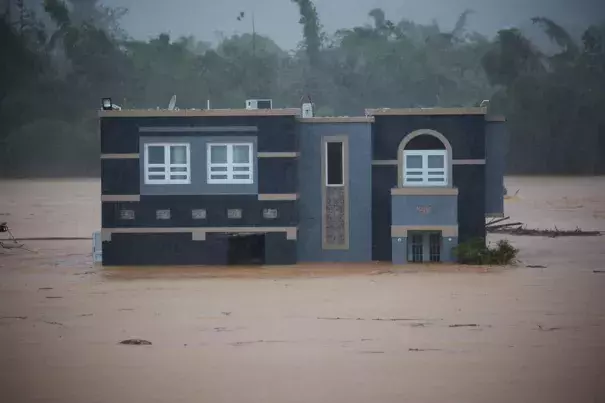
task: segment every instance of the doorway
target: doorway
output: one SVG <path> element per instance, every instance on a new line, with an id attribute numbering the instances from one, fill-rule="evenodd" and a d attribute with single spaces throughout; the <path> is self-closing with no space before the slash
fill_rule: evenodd
<path id="1" fill-rule="evenodd" d="M 265 234 L 231 234 L 228 238 L 228 245 L 227 260 L 229 265 L 263 265 L 265 262 Z"/>
<path id="2" fill-rule="evenodd" d="M 407 261 L 416 263 L 441 262 L 441 257 L 442 253 L 441 249 L 442 240 L 442 236 L 441 232 L 415 231 L 410 231 L 407 240 Z"/>

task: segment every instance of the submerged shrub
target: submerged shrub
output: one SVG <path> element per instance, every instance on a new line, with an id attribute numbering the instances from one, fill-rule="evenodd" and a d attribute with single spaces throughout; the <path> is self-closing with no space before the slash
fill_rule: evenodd
<path id="1" fill-rule="evenodd" d="M 459 263 L 470 265 L 507 265 L 516 263 L 519 250 L 512 245 L 508 240 L 501 240 L 496 243 L 495 247 L 490 247 L 485 244 L 485 240 L 481 238 L 477 238 L 464 243 L 459 244 L 453 251 Z"/>

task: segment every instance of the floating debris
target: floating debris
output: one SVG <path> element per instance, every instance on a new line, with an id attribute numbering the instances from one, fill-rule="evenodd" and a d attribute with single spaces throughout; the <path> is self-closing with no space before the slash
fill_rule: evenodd
<path id="1" fill-rule="evenodd" d="M 550 237 L 552 238 L 564 236 L 598 236 L 602 235 L 602 231 L 584 231 L 578 227 L 573 230 L 561 230 L 556 227 L 553 229 L 533 229 L 529 228 L 524 224 L 520 222 L 515 222 L 505 223 L 511 217 L 502 217 L 504 218 L 495 219 L 487 223 L 485 227 L 488 233 L 496 233 L 513 235 L 536 236 Z"/>
<path id="2" fill-rule="evenodd" d="M 124 340 L 119 343 L 119 344 L 128 345 L 151 345 L 153 344 L 149 341 L 141 339 L 127 339 L 129 340 Z"/>

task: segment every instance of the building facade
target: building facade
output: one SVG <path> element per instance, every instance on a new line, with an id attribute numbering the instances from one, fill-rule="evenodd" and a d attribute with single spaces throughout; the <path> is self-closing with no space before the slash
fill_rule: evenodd
<path id="1" fill-rule="evenodd" d="M 285 265 L 300 262 L 354 262 L 387 261 L 395 263 L 453 261 L 452 249 L 460 242 L 485 236 L 485 217 L 503 214 L 503 178 L 507 136 L 503 119 L 488 116 L 484 108 L 456 109 L 368 109 L 364 117 L 300 118 L 300 109 L 214 110 L 109 110 L 100 112 L 102 180 L 102 248 L 104 265 L 205 265 L 250 264 Z"/>

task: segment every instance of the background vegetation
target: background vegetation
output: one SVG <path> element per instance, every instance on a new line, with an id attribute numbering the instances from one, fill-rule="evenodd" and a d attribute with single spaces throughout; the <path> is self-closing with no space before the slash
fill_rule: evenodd
<path id="1" fill-rule="evenodd" d="M 510 173 L 605 174 L 605 25 L 587 27 L 581 39 L 575 39 L 551 19 L 534 18 L 559 49 L 546 55 L 516 29 L 505 29 L 491 39 L 465 29 L 469 11 L 462 13 L 454 29 L 446 32 L 436 24 L 422 25 L 407 20 L 391 21 L 380 8 L 368 11 L 374 24 L 343 29 L 331 35 L 324 32 L 312 0 L 290 0 L 299 7 L 302 41 L 295 51 L 282 50 L 269 38 L 253 33 L 228 37 L 213 47 L 192 37 L 170 38 L 166 33 L 147 41 L 131 40 L 118 23 L 125 10 L 103 7 L 98 0 L 45 0 L 43 6 L 29 10 L 19 0 L 0 17 L 0 172 L 6 176 L 58 176 L 97 175 L 100 171 L 97 111 L 101 97 L 108 96 L 123 107 L 166 107 L 171 96 L 177 94 L 177 106 L 203 108 L 209 98 L 214 108 L 242 107 L 245 99 L 254 97 L 273 98 L 275 106 L 299 106 L 303 97 L 310 96 L 317 106 L 318 115 L 359 115 L 367 107 L 474 106 L 489 98 L 492 112 L 507 115 L 512 138 L 508 160 Z M 234 9 L 234 18 L 244 19 L 248 16 Z"/>

